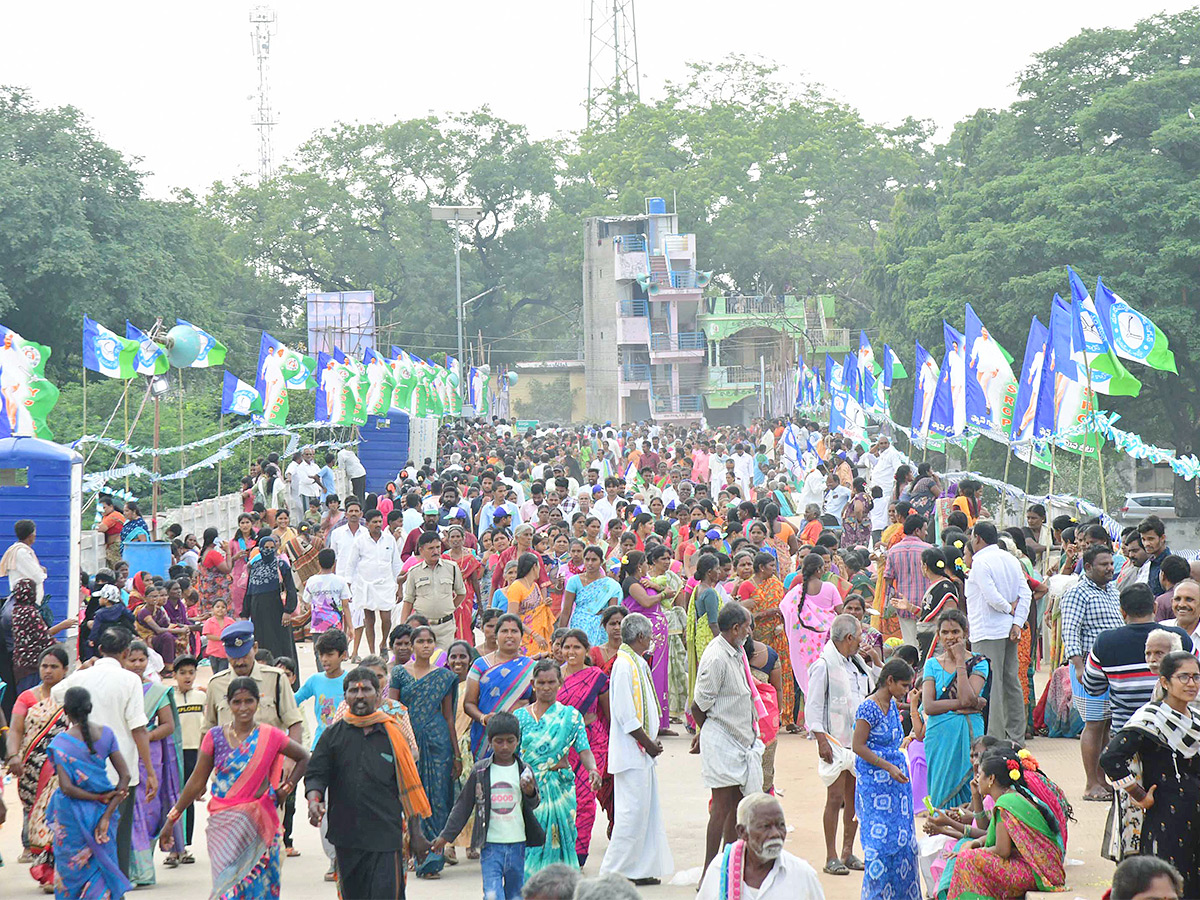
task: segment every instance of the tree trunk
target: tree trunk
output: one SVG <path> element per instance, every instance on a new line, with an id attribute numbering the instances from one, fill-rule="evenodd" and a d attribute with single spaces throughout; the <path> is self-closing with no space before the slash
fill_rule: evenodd
<path id="1" fill-rule="evenodd" d="M 1173 494 L 1176 513 L 1179 517 L 1200 517 L 1200 493 L 1198 489 L 1200 485 L 1200 480 L 1188 481 L 1176 475 L 1173 485 Z M 1175 451 L 1178 456 L 1185 456 L 1195 453 L 1200 444 L 1200 436 L 1194 428 L 1178 438 Z"/>

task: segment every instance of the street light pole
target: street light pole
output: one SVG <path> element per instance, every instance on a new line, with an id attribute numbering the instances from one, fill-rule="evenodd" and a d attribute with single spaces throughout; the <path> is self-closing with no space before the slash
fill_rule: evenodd
<path id="1" fill-rule="evenodd" d="M 460 222 L 475 222 L 483 217 L 483 208 L 475 206 L 435 206 L 430 207 L 433 219 L 452 223 L 454 234 L 456 296 L 457 349 L 460 368 L 462 363 L 464 349 L 463 342 L 463 319 L 464 307 L 461 294 L 461 266 L 460 261 L 461 243 Z"/>

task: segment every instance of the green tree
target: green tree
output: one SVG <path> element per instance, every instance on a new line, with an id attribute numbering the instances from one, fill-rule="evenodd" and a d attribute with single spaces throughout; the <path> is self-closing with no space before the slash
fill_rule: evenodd
<path id="1" fill-rule="evenodd" d="M 947 143 L 937 149 L 933 183 L 903 190 L 870 256 L 869 279 L 877 298 L 876 323 L 884 336 L 902 344 L 918 337 L 940 357 L 940 319 L 960 324 L 967 299 L 1001 341 L 1018 357 L 1033 314 L 1045 319 L 1053 292 L 1067 293 L 1066 266 L 1070 264 L 1089 282 L 1098 276 L 1167 331 L 1178 362 L 1179 376 L 1132 367 L 1144 386 L 1140 398 L 1103 398 L 1104 406 L 1127 416 L 1127 424 L 1152 441 L 1171 443 L 1183 454 L 1200 451 L 1200 349 L 1194 338 L 1200 319 L 1192 292 L 1200 249 L 1200 205 L 1197 201 L 1200 129 L 1190 109 L 1200 106 L 1200 75 L 1189 68 L 1200 30 L 1200 14 L 1195 9 L 1176 16 L 1154 17 L 1129 30 L 1087 31 L 1039 55 L 1020 80 L 1020 99 L 1007 111 L 981 111 L 958 126 Z M 1176 499 L 1181 513 L 1200 514 L 1195 485 L 1177 480 Z"/>

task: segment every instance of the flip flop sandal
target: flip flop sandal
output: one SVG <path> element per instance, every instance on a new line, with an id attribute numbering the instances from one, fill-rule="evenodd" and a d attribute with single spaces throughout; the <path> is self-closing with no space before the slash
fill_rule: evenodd
<path id="1" fill-rule="evenodd" d="M 822 870 L 827 874 L 839 876 L 845 876 L 849 875 L 850 869 L 839 859 L 829 859 Z"/>
<path id="2" fill-rule="evenodd" d="M 179 857 L 169 856 L 163 860 L 163 865 L 169 868 L 176 868 L 180 863 Z"/>
<path id="3" fill-rule="evenodd" d="M 180 858 L 180 862 L 183 864 L 194 864 L 196 860 L 192 854 L 188 853 L 184 853 Z"/>
<path id="4" fill-rule="evenodd" d="M 858 858 L 852 854 L 843 861 L 847 868 L 856 871 L 863 871 L 865 868 L 864 863 Z"/>

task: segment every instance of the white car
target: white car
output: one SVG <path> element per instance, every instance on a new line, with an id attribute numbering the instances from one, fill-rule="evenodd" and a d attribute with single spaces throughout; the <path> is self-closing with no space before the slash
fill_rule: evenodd
<path id="1" fill-rule="evenodd" d="M 1127 520 L 1139 520 L 1153 514 L 1162 519 L 1173 519 L 1177 517 L 1173 495 L 1169 493 L 1139 493 L 1127 495 L 1124 505 L 1120 508 L 1120 515 Z"/>

